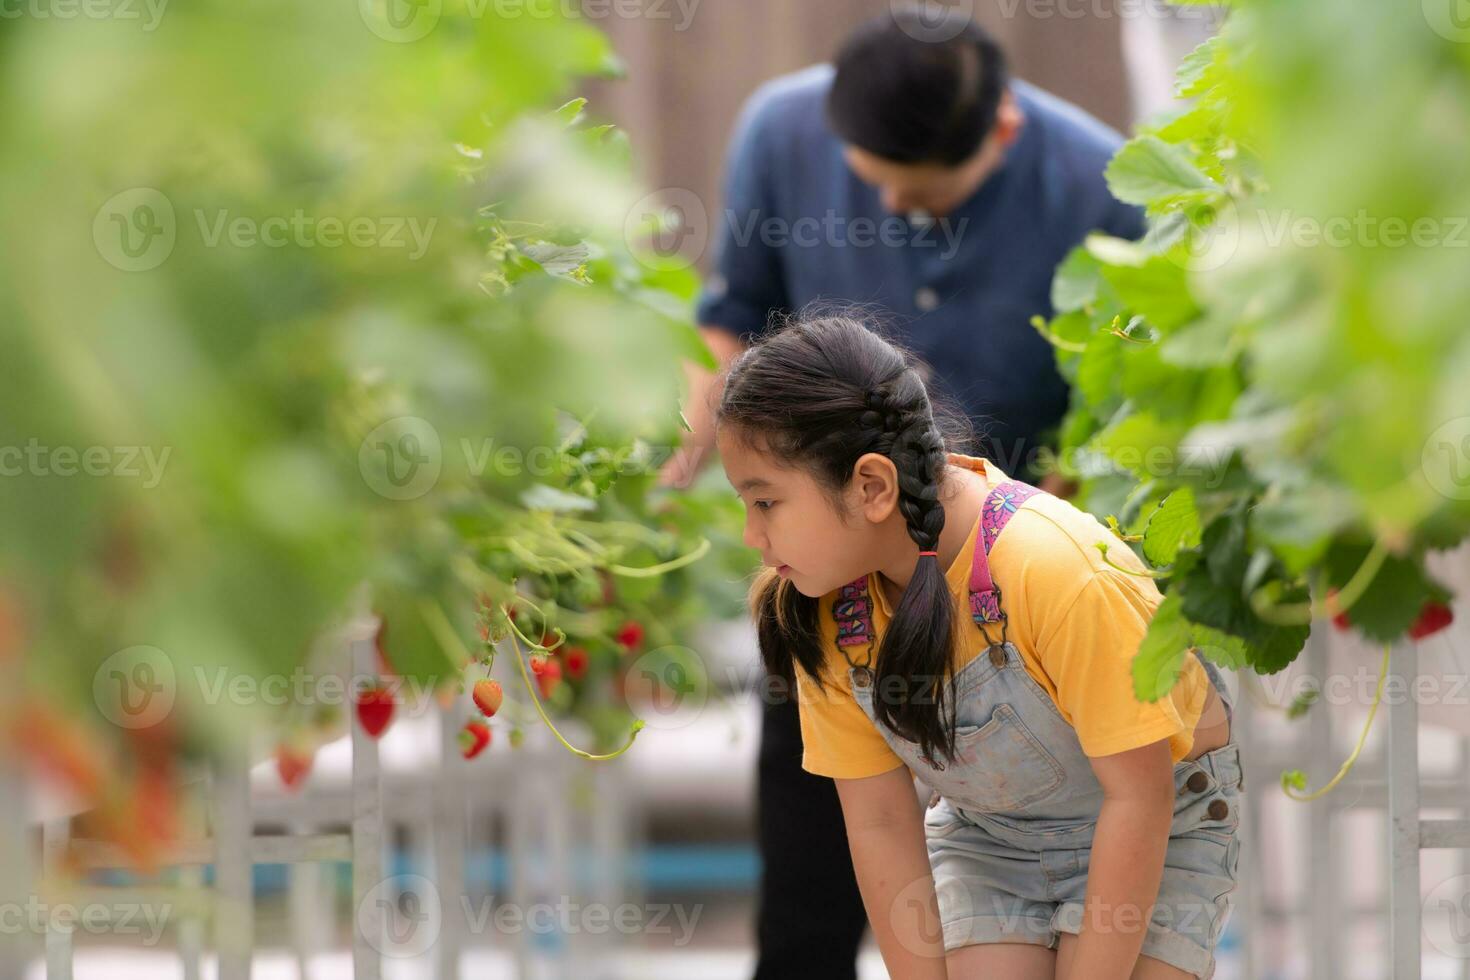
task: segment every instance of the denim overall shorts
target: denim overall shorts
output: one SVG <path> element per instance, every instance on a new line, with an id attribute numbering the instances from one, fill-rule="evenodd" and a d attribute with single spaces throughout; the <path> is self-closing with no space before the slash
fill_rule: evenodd
<path id="1" fill-rule="evenodd" d="M 1027 672 L 1018 649 L 1006 638 L 1001 592 L 991 580 L 987 555 L 1013 513 L 1039 489 L 1009 479 L 994 486 L 984 504 L 969 583 L 970 612 L 988 642 L 986 651 L 953 673 L 950 690 L 956 718 L 956 758 L 945 763 L 923 756 L 917 744 L 878 724 L 874 712 L 875 676 L 869 665 L 848 664 L 854 698 L 909 769 L 935 792 L 925 818 L 927 848 L 933 872 L 946 951 L 977 943 L 1024 942 L 1056 948 L 1061 931 L 1077 934 L 1082 926 L 1089 857 L 1104 793 L 1074 731 L 1049 696 Z M 1199 657 L 1224 704 L 1231 729 L 1228 744 L 1174 766 L 1175 802 L 1164 872 L 1141 951 L 1204 980 L 1214 975 L 1214 950 L 1229 915 L 1238 872 L 1242 771 L 1233 720 L 1233 701 L 1217 667 Z M 866 576 L 842 588 L 836 607 L 839 646 L 873 645 Z M 1133 910 L 1133 921 L 1142 924 L 1147 907 Z"/>

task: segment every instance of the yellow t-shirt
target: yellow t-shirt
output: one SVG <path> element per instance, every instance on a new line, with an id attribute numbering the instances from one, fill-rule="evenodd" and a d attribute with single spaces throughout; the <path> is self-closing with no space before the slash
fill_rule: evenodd
<path id="1" fill-rule="evenodd" d="M 1162 597 L 1152 579 L 1111 569 L 1094 543 L 1109 542 L 1108 561 L 1140 573 L 1146 568 L 1133 551 L 1094 516 L 1057 497 L 1042 492 L 1026 499 L 1012 516 L 989 553 L 990 570 L 1008 618 L 1007 637 L 1018 650 L 1028 673 L 1053 700 L 1065 720 L 1076 729 L 1083 751 L 1090 756 L 1110 755 L 1167 738 L 1176 763 L 1190 752 L 1194 728 L 1208 700 L 1209 678 L 1196 656 L 1189 656 L 1171 693 L 1152 704 L 1136 699 L 1130 666 Z M 804 749 L 803 768 L 817 775 L 856 779 L 885 772 L 904 764 L 853 698 L 832 611 L 837 589 L 819 599 L 827 668 L 825 693 L 798 667 L 797 692 Z M 962 653 L 952 669 L 957 670 L 989 649 L 984 634 L 969 614 L 967 591 L 979 524 L 977 520 L 953 565 L 946 572 L 961 623 Z M 875 572 L 868 576 L 875 650 L 893 613 Z M 992 461 L 950 452 L 948 461 L 980 473 L 991 487 L 1008 477 Z M 861 664 L 867 647 L 847 647 L 848 655 Z M 990 635 L 999 638 L 999 624 L 989 624 Z"/>

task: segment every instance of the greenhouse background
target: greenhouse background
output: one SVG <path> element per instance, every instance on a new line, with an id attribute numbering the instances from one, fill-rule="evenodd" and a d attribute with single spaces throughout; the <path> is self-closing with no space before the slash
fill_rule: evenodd
<path id="1" fill-rule="evenodd" d="M 323 4 L 147 0 L 0 0 L 0 241 L 0 978 L 751 978 L 757 961 L 757 776 L 768 687 L 746 601 L 762 556 L 742 539 L 745 509 L 714 459 L 672 487 L 664 471 L 690 443 L 689 379 L 719 365 L 693 312 L 711 276 L 732 130 L 750 94 L 768 80 L 830 58 L 852 29 L 899 8 L 898 0 L 364 0 Z M 1071 394 L 1053 453 L 1072 500 L 1133 544 L 1168 596 L 1133 667 L 1139 695 L 1163 695 L 1195 648 L 1227 674 L 1246 778 L 1237 892 L 1216 952 L 1218 980 L 1470 980 L 1470 276 L 1470 16 L 1461 0 L 1239 0 L 1221 5 L 1133 0 L 969 0 L 946 5 L 991 30 L 1018 76 L 1077 105 L 1128 137 L 1106 172 L 1114 196 L 1147 212 L 1145 239 L 1088 238 L 1054 273 L 1051 309 L 1034 311 Z M 889 976 L 871 931 L 856 963 L 862 980 Z"/>

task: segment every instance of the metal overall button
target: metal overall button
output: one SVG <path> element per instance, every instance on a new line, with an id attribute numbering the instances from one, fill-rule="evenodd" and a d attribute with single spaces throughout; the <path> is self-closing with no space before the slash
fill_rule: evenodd
<path id="1" fill-rule="evenodd" d="M 872 682 L 872 673 L 870 669 L 866 667 L 857 667 L 854 672 L 853 683 L 855 687 L 866 689 L 870 687 Z"/>
<path id="2" fill-rule="evenodd" d="M 1003 667 L 1007 659 L 1007 655 L 1004 646 L 999 644 L 993 644 L 989 650 L 989 657 L 993 666 L 998 667 Z"/>
<path id="3" fill-rule="evenodd" d="M 1230 810 L 1229 805 L 1224 799 L 1214 799 L 1210 803 L 1206 811 L 1207 815 L 1211 820 L 1218 821 L 1223 821 L 1229 816 Z"/>
<path id="4" fill-rule="evenodd" d="M 1204 792 L 1208 785 L 1208 776 L 1202 771 L 1197 770 L 1189 776 L 1185 785 L 1187 790 L 1194 793 L 1199 793 Z"/>

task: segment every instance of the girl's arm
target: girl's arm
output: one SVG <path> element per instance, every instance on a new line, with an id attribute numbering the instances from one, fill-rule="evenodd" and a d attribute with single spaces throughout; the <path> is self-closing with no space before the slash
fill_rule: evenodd
<path id="1" fill-rule="evenodd" d="M 1058 980 L 1127 980 L 1134 970 L 1160 888 L 1174 809 L 1173 765 L 1167 739 L 1134 749 L 1089 759 L 1105 793 L 1091 850 L 1081 931 L 1066 973 L 1058 972 Z"/>
<path id="2" fill-rule="evenodd" d="M 899 980 L 946 980 L 944 950 L 934 886 L 925 841 L 923 814 L 908 767 L 900 766 L 886 773 L 859 779 L 836 779 L 854 866 L 864 905 L 889 975 Z"/>

